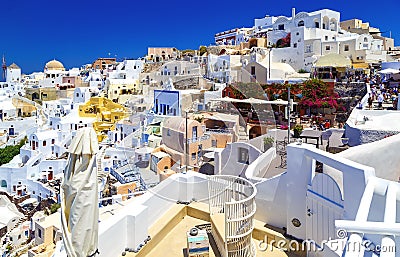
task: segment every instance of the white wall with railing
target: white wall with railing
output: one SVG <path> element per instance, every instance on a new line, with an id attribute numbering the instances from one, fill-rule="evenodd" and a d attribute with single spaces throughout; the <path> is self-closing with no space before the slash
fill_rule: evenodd
<path id="1" fill-rule="evenodd" d="M 148 234 L 148 228 L 168 211 L 173 206 L 178 202 L 190 202 L 192 201 L 207 202 L 208 196 L 208 192 L 207 188 L 208 184 L 206 175 L 190 172 L 186 174 L 175 174 L 153 188 L 149 189 L 146 193 L 141 196 L 136 198 L 122 209 L 122 210 L 111 217 L 99 223 L 99 248 L 100 256 L 119 256 L 126 247 L 135 248 L 147 238 Z"/>
<path id="2" fill-rule="evenodd" d="M 400 245 L 400 224 L 399 220 L 400 216 L 400 206 L 397 204 L 400 200 L 400 183 L 390 181 L 374 177 L 370 177 L 361 200 L 356 216 L 354 220 L 336 220 L 335 224 L 338 229 L 347 232 L 347 237 L 348 243 L 345 248 L 343 256 L 347 257 L 354 256 L 360 256 L 360 252 L 363 253 L 373 252 L 375 254 L 380 254 L 381 256 L 390 257 L 400 256 L 400 252 L 395 247 Z M 368 242 L 371 244 L 365 245 L 364 242 Z M 353 246 L 362 246 L 357 248 Z"/>

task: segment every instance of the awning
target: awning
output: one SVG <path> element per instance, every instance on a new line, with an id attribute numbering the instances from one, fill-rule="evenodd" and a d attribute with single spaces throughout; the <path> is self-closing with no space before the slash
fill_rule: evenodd
<path id="1" fill-rule="evenodd" d="M 368 69 L 370 68 L 368 63 L 353 63 L 352 65 L 354 69 Z"/>
<path id="2" fill-rule="evenodd" d="M 223 102 L 245 103 L 252 104 L 271 104 L 288 105 L 288 101 L 282 100 L 281 99 L 273 101 L 264 100 L 252 98 L 246 99 L 236 99 L 228 97 L 226 97 L 222 98 L 210 99 L 210 101 Z M 295 102 L 293 102 L 293 104 L 298 104 Z"/>
<path id="3" fill-rule="evenodd" d="M 170 155 L 164 152 L 160 151 L 161 152 L 155 152 L 150 154 L 158 158 L 159 159 L 163 158 L 164 157 L 170 156 Z"/>
<path id="4" fill-rule="evenodd" d="M 387 69 L 382 70 L 378 73 L 385 74 L 396 74 L 400 73 L 400 70 L 392 69 L 393 68 L 389 68 Z"/>
<path id="5" fill-rule="evenodd" d="M 339 54 L 329 54 L 319 58 L 317 62 L 315 63 L 315 67 L 350 67 L 351 65 L 351 61 L 347 58 Z"/>
<path id="6" fill-rule="evenodd" d="M 34 204 L 38 203 L 38 200 L 35 198 L 29 198 L 23 201 L 24 202 L 19 203 L 19 206 L 22 206 L 30 204 Z"/>

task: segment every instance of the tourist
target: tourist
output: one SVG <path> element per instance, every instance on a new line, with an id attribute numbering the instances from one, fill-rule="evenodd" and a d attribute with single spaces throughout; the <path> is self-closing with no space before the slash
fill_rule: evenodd
<path id="1" fill-rule="evenodd" d="M 378 96 L 378 100 L 377 98 L 378 102 L 378 109 L 382 109 L 382 105 L 384 98 L 381 92 Z"/>
<path id="2" fill-rule="evenodd" d="M 327 119 L 324 124 L 324 128 L 327 129 L 331 128 L 330 127 L 330 121 Z"/>
<path id="3" fill-rule="evenodd" d="M 362 110 L 363 108 L 361 100 L 358 102 L 357 110 L 358 109 Z"/>
<path id="4" fill-rule="evenodd" d="M 393 110 L 397 110 L 398 102 L 398 97 L 396 96 L 393 101 L 392 104 Z"/>
<path id="5" fill-rule="evenodd" d="M 372 109 L 373 98 L 372 97 L 371 93 L 369 93 L 368 102 L 368 108 L 371 109 Z"/>

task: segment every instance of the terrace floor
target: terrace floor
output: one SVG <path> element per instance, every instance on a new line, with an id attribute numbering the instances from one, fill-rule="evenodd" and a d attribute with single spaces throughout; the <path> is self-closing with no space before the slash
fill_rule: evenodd
<path id="1" fill-rule="evenodd" d="M 152 238 L 138 253 L 126 252 L 125 256 L 134 257 L 144 256 L 159 257 L 187 257 L 186 248 L 186 235 L 189 230 L 196 226 L 210 226 L 210 217 L 208 211 L 208 205 L 201 203 L 192 203 L 188 205 L 177 204 L 165 213 L 163 217 L 156 221 L 149 229 L 149 233 Z M 253 232 L 253 238 L 257 251 L 257 256 L 279 257 L 296 256 L 300 256 L 293 253 L 287 253 L 275 248 L 268 246 L 268 250 L 263 250 L 258 247 L 263 239 L 274 240 L 285 239 L 283 235 L 264 226 L 265 224 L 255 220 L 255 228 Z M 220 257 L 218 250 L 211 233 L 208 233 L 210 248 L 209 257 Z"/>

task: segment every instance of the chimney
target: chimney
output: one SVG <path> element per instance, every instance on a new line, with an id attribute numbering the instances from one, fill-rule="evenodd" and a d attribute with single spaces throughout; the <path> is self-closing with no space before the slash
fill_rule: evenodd
<path id="1" fill-rule="evenodd" d="M 296 14 L 296 9 L 294 8 L 292 8 L 292 19 L 294 19 Z"/>

